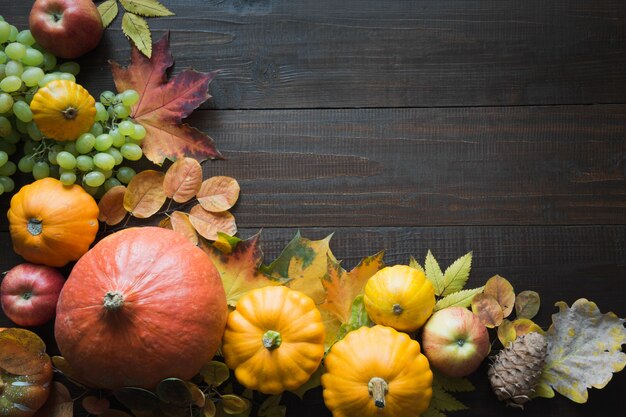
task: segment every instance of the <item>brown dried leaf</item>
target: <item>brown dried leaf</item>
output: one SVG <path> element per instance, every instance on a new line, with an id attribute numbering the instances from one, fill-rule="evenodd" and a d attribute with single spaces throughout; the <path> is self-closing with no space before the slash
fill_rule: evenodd
<path id="1" fill-rule="evenodd" d="M 490 295 L 485 293 L 480 293 L 473 298 L 471 307 L 474 314 L 476 314 L 484 325 L 489 328 L 493 328 L 500 325 L 503 321 L 503 311 L 497 299 Z"/>
<path id="2" fill-rule="evenodd" d="M 536 332 L 545 335 L 545 331 L 538 325 L 531 320 L 524 318 L 520 318 L 522 319 L 517 319 L 512 322 L 513 327 L 516 333 L 516 337 L 518 337 L 532 332 Z"/>
<path id="3" fill-rule="evenodd" d="M 32 417 L 73 417 L 73 400 L 66 386 L 57 381 L 53 381 L 51 390 L 47 401 L 42 408 L 40 408 Z"/>
<path id="4" fill-rule="evenodd" d="M 16 375 L 31 375 L 39 373 L 50 361 L 49 357 L 45 352 L 45 345 L 39 336 L 29 330 L 18 328 L 10 328 L 0 332 L 0 369 L 9 373 Z"/>
<path id="5" fill-rule="evenodd" d="M 161 220 L 158 224 L 158 227 L 173 230 L 173 227 L 171 222 L 170 217 L 165 217 L 165 218 Z"/>
<path id="6" fill-rule="evenodd" d="M 194 227 L 190 221 L 188 214 L 183 212 L 178 211 L 174 211 L 169 218 L 172 229 L 180 233 L 188 239 L 192 243 L 195 245 L 198 245 L 198 236 Z"/>
<path id="7" fill-rule="evenodd" d="M 119 186 L 115 186 L 110 189 L 103 195 L 98 204 L 99 212 L 98 220 L 104 222 L 108 225 L 115 225 L 121 222 L 126 216 L 127 212 L 124 206 L 124 198 L 126 190 L 126 186 L 120 185 Z"/>
<path id="8" fill-rule="evenodd" d="M 233 178 L 225 176 L 215 176 L 203 181 L 200 189 L 196 196 L 199 202 L 205 210 L 212 212 L 222 212 L 231 208 L 236 202 L 239 196 L 240 187 L 237 181 Z"/>
<path id="9" fill-rule="evenodd" d="M 90 395 L 83 397 L 81 403 L 84 409 L 90 414 L 96 415 L 101 415 L 110 408 L 110 403 L 108 399 L 104 397 L 98 397 L 94 395 Z"/>
<path id="10" fill-rule="evenodd" d="M 527 291 L 523 291 L 516 296 L 515 304 L 516 316 L 518 318 L 524 318 L 531 319 L 538 313 L 540 306 L 540 297 L 538 293 L 534 291 L 525 290 Z"/>
<path id="11" fill-rule="evenodd" d="M 511 313 L 514 307 L 515 299 L 515 293 L 513 287 L 507 279 L 497 275 L 495 275 L 486 282 L 485 286 L 484 293 L 495 298 L 501 307 L 504 318 L 508 317 Z"/>
<path id="12" fill-rule="evenodd" d="M 218 231 L 231 235 L 236 234 L 237 230 L 234 216 L 230 212 L 212 213 L 204 210 L 200 204 L 196 204 L 189 212 L 189 220 L 198 233 L 205 238 L 211 240 L 216 240 Z"/>
<path id="13" fill-rule="evenodd" d="M 497 332 L 497 336 L 502 345 L 506 347 L 516 339 L 516 332 L 512 322 L 506 319 L 504 319 L 498 328 Z"/>
<path id="14" fill-rule="evenodd" d="M 133 177 L 129 183 L 124 196 L 124 208 L 135 217 L 140 218 L 147 218 L 158 212 L 166 200 L 166 196 L 163 187 L 164 173 L 153 170 L 144 170 Z"/>
<path id="15" fill-rule="evenodd" d="M 164 179 L 163 186 L 166 196 L 178 203 L 184 203 L 190 200 L 199 192 L 202 182 L 202 169 L 200 164 L 196 159 L 185 157 L 174 162 L 167 171 Z"/>

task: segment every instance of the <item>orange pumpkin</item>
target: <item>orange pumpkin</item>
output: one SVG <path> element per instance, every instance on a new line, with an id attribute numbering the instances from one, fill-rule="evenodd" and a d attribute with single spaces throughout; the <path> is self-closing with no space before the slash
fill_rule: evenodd
<path id="1" fill-rule="evenodd" d="M 95 100 L 84 87 L 70 80 L 53 80 L 37 91 L 30 104 L 33 115 L 33 119 L 39 129 L 46 137 L 60 141 L 74 141 L 82 134 L 90 130 L 94 123 L 96 113 Z"/>
<path id="2" fill-rule="evenodd" d="M 63 266 L 71 261 L 76 260 L 86 252 L 96 236 L 98 229 L 98 219 L 99 209 L 94 199 L 78 185 L 64 186 L 59 180 L 52 178 L 44 178 L 22 187 L 12 198 L 8 214 L 9 228 L 15 252 L 30 262 L 56 267 Z"/>
<path id="3" fill-rule="evenodd" d="M 225 293 L 219 274 L 208 255 L 177 232 L 159 227 L 137 227 L 122 230 L 106 237 L 99 242 L 76 263 L 60 294 L 55 325 L 55 335 L 59 349 L 77 378 L 95 387 L 110 389 L 132 386 L 154 389 L 162 379 L 170 377 L 190 379 L 214 356 L 221 341 L 228 313 Z"/>

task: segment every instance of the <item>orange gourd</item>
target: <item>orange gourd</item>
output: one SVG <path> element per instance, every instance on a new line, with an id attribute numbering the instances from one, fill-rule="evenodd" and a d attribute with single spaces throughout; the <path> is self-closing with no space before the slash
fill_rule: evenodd
<path id="1" fill-rule="evenodd" d="M 435 300 L 434 287 L 421 271 L 406 265 L 396 265 L 381 269 L 368 280 L 365 287 L 364 302 L 367 313 L 374 323 L 389 326 L 404 332 L 412 332 L 422 327 L 433 311 Z"/>
<path id="2" fill-rule="evenodd" d="M 428 408 L 432 395 L 432 375 L 427 358 L 420 352 L 420 344 L 408 336 L 389 327 L 377 325 L 371 328 L 364 327 L 348 333 L 346 337 L 333 345 L 324 362 L 326 371 L 321 378 L 324 402 L 334 417 L 417 417 Z"/>
<path id="3" fill-rule="evenodd" d="M 99 209 L 94 199 L 78 185 L 64 186 L 59 180 L 52 178 L 44 178 L 23 187 L 12 197 L 8 213 L 9 229 L 15 252 L 30 262 L 56 267 L 62 266 L 77 259 L 85 253 L 95 238 L 98 228 L 98 219 Z"/>
<path id="4" fill-rule="evenodd" d="M 37 91 L 30 104 L 33 115 L 33 119 L 39 129 L 46 137 L 60 141 L 74 141 L 82 134 L 90 130 L 94 123 L 96 111 L 95 100 L 84 87 L 70 80 L 53 80 Z"/>
<path id="5" fill-rule="evenodd" d="M 324 354 L 325 331 L 321 316 L 312 299 L 303 293 L 281 286 L 269 286 L 250 291 L 238 300 L 236 309 L 229 316 L 223 340 L 222 350 L 226 364 L 233 370 L 239 382 L 246 387 L 268 394 L 277 394 L 287 390 L 296 389 L 306 382 L 318 367 Z"/>

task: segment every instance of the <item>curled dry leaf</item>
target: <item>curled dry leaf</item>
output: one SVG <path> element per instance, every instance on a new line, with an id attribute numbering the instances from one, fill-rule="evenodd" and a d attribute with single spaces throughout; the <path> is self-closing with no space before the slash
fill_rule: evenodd
<path id="1" fill-rule="evenodd" d="M 10 328 L 0 332 L 0 369 L 14 375 L 32 375 L 40 373 L 45 366 L 50 362 L 50 358 L 45 353 L 45 344 L 36 334 L 26 329 L 14 328 Z"/>
<path id="2" fill-rule="evenodd" d="M 127 212 L 124 206 L 124 198 L 126 190 L 126 186 L 120 185 L 119 186 L 115 186 L 110 189 L 103 195 L 98 204 L 99 212 L 98 220 L 104 222 L 108 225 L 115 225 L 121 222 L 126 216 Z"/>
<path id="3" fill-rule="evenodd" d="M 515 293 L 513 287 L 507 279 L 497 275 L 495 275 L 486 282 L 484 290 L 484 294 L 490 295 L 497 300 L 502 309 L 504 318 L 508 317 L 511 313 L 514 307 L 515 299 Z"/>
<path id="4" fill-rule="evenodd" d="M 230 212 L 212 213 L 204 210 L 200 204 L 196 204 L 189 212 L 189 220 L 198 233 L 205 238 L 211 240 L 216 240 L 218 231 L 231 235 L 236 234 L 237 230 L 234 216 Z"/>
<path id="5" fill-rule="evenodd" d="M 124 196 L 124 208 L 135 217 L 140 218 L 147 218 L 158 212 L 166 200 L 166 196 L 163 187 L 164 173 L 154 170 L 144 170 L 133 177 L 129 183 Z"/>
<path id="6" fill-rule="evenodd" d="M 108 399 L 103 397 L 99 398 L 93 395 L 88 395 L 83 398 L 81 403 L 84 409 L 89 413 L 97 416 L 102 414 L 109 409 L 110 403 Z"/>
<path id="7" fill-rule="evenodd" d="M 188 239 L 192 243 L 195 245 L 198 245 L 198 236 L 196 231 L 189 219 L 189 215 L 186 213 L 178 211 L 174 211 L 169 218 L 172 229 L 180 233 Z"/>
<path id="8" fill-rule="evenodd" d="M 538 313 L 540 306 L 540 297 L 538 293 L 534 291 L 525 290 L 527 291 L 523 291 L 516 296 L 515 305 L 516 314 L 517 318 L 522 318 L 531 319 Z"/>
<path id="9" fill-rule="evenodd" d="M 518 337 L 532 332 L 536 332 L 545 335 L 544 330 L 530 319 L 521 318 L 511 321 L 505 319 L 498 328 L 498 333 L 497 331 L 498 338 L 504 347 L 506 347 Z"/>
<path id="10" fill-rule="evenodd" d="M 481 322 L 488 328 L 493 328 L 500 325 L 504 319 L 503 315 L 503 311 L 497 299 L 490 295 L 485 293 L 480 293 L 473 298 L 471 306 L 473 313 L 477 315 Z"/>
<path id="11" fill-rule="evenodd" d="M 217 414 L 217 410 L 214 402 L 212 401 L 206 401 L 206 402 L 203 408 L 203 417 L 213 417 Z"/>
<path id="12" fill-rule="evenodd" d="M 237 181 L 233 178 L 225 176 L 215 176 L 203 181 L 199 191 L 196 196 L 199 202 L 205 210 L 212 212 L 222 212 L 230 209 L 236 202 L 239 196 L 240 191 L 240 187 Z"/>
<path id="13" fill-rule="evenodd" d="M 191 382 L 187 382 L 187 385 L 190 392 L 191 393 L 192 403 L 198 407 L 202 408 L 205 405 L 206 399 L 204 392 L 195 384 Z"/>
<path id="14" fill-rule="evenodd" d="M 66 386 L 57 381 L 53 381 L 50 395 L 46 404 L 35 413 L 32 417 L 73 417 L 73 400 L 69 391 Z"/>
<path id="15" fill-rule="evenodd" d="M 192 199 L 200 190 L 202 183 L 202 169 L 200 163 L 195 159 L 185 157 L 174 162 L 167 171 L 164 178 L 163 186 L 166 196 L 178 203 L 184 203 Z"/>
<path id="16" fill-rule="evenodd" d="M 221 396 L 221 401 L 224 411 L 228 414 L 238 414 L 243 413 L 250 408 L 251 404 L 249 400 L 240 396 L 232 394 L 226 394 Z"/>

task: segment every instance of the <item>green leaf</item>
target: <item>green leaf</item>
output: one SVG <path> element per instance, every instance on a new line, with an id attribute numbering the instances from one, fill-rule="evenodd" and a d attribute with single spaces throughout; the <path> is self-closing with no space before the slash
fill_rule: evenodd
<path id="1" fill-rule="evenodd" d="M 473 289 L 462 290 L 446 296 L 442 299 L 438 300 L 433 310 L 436 311 L 449 307 L 456 307 L 454 306 L 466 307 L 470 306 L 473 298 L 484 290 L 484 286 Z"/>
<path id="2" fill-rule="evenodd" d="M 527 290 L 516 295 L 515 301 L 515 309 L 517 318 L 524 318 L 531 319 L 538 313 L 540 306 L 540 297 L 538 293 L 534 291 Z"/>
<path id="3" fill-rule="evenodd" d="M 145 19 L 137 15 L 127 12 L 123 15 L 122 24 L 122 29 L 125 36 L 133 42 L 138 49 L 140 51 L 150 59 L 152 52 L 152 45 L 150 29 Z"/>
<path id="4" fill-rule="evenodd" d="M 412 256 L 410 257 L 409 266 L 420 271 L 426 275 L 424 268 L 420 265 L 418 261 Z"/>
<path id="5" fill-rule="evenodd" d="M 371 325 L 370 319 L 365 308 L 364 299 L 364 295 L 358 295 L 355 299 L 352 305 L 350 317 L 348 322 L 341 325 L 337 337 L 337 341 L 342 339 L 351 331 L 358 329 L 362 327 Z"/>
<path id="6" fill-rule="evenodd" d="M 435 258 L 429 249 L 426 257 L 425 264 L 425 271 L 426 277 L 430 280 L 433 285 L 436 295 L 439 296 L 441 295 L 444 289 L 444 276 Z"/>
<path id="7" fill-rule="evenodd" d="M 443 290 L 441 295 L 445 296 L 461 290 L 465 285 L 469 277 L 472 260 L 472 252 L 470 252 L 455 261 L 455 262 L 446 269 L 444 276 Z"/>
<path id="8" fill-rule="evenodd" d="M 433 370 L 433 384 L 438 386 L 449 392 L 470 392 L 475 390 L 475 386 L 466 378 L 458 378 L 447 376 L 436 370 Z"/>
<path id="9" fill-rule="evenodd" d="M 159 405 L 159 398 L 152 392 L 142 388 L 132 387 L 125 387 L 127 388 L 122 388 L 114 392 L 114 395 L 117 400 L 125 406 L 130 409 L 138 411 L 152 411 L 157 409 Z"/>
<path id="10" fill-rule="evenodd" d="M 156 17 L 171 16 L 175 14 L 172 12 L 156 0 L 119 0 L 125 9 L 129 12 L 137 14 L 142 16 L 149 17 Z"/>
<path id="11" fill-rule="evenodd" d="M 172 405 L 181 406 L 189 405 L 192 401 L 192 395 L 185 381 L 177 378 L 168 378 L 163 380 L 157 385 L 156 392 L 159 399 L 164 402 Z"/>
<path id="12" fill-rule="evenodd" d="M 611 380 L 613 373 L 621 371 L 626 365 L 626 353 L 621 351 L 621 346 L 626 343 L 626 334 L 625 321 L 612 313 L 602 314 L 596 304 L 585 299 L 579 299 L 569 307 L 563 302 L 555 303 L 560 311 L 552 316 L 553 323 L 547 333 L 548 349 L 545 365 L 539 383 L 539 394 L 545 396 L 551 395 L 552 388 L 573 401 L 579 403 L 585 403 L 588 398 L 587 388 L 603 388 Z"/>
<path id="13" fill-rule="evenodd" d="M 445 417 L 447 416 L 443 413 L 433 408 L 429 408 L 423 413 L 422 413 L 420 417 Z"/>
<path id="14" fill-rule="evenodd" d="M 243 413 L 250 409 L 251 405 L 250 401 L 240 396 L 233 394 L 227 394 L 221 396 L 221 403 L 225 412 L 228 414 L 238 414 Z"/>
<path id="15" fill-rule="evenodd" d="M 216 387 L 227 381 L 231 373 L 225 363 L 218 361 L 210 361 L 201 368 L 199 372 L 203 379 L 206 384 L 210 386 Z"/>
<path id="16" fill-rule="evenodd" d="M 118 14 L 118 9 L 117 0 L 107 0 L 99 5 L 97 7 L 101 17 L 103 26 L 105 28 L 109 26 Z"/>
<path id="17" fill-rule="evenodd" d="M 456 411 L 468 409 L 468 407 L 463 404 L 446 391 L 440 386 L 434 384 L 433 389 L 433 394 L 429 408 L 433 408 L 439 411 Z"/>

